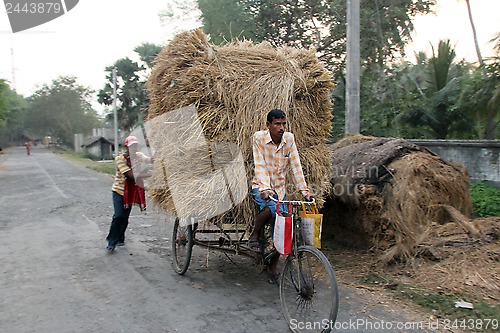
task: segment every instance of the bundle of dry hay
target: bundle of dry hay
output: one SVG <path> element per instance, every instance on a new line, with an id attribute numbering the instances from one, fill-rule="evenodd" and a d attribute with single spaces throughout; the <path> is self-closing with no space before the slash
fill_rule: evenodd
<path id="1" fill-rule="evenodd" d="M 496 305 L 500 299 L 500 277 L 499 272 L 500 250 L 500 217 L 479 218 L 472 220 L 468 219 L 454 208 L 449 206 L 444 206 L 443 210 L 449 214 L 454 221 L 443 225 L 432 224 L 424 234 L 422 242 L 419 246 L 418 251 L 424 259 L 430 259 L 426 263 L 421 262 L 415 272 L 414 280 L 420 284 L 431 289 L 438 287 L 460 293 L 472 294 L 477 299 Z"/>
<path id="2" fill-rule="evenodd" d="M 153 202 L 165 210 L 179 213 L 197 210 L 190 215 L 201 217 L 217 216 L 219 220 L 230 215 L 240 221 L 252 221 L 255 211 L 254 205 L 248 196 L 250 182 L 253 176 L 252 137 L 254 132 L 265 129 L 265 116 L 271 109 L 280 108 L 287 114 L 288 130 L 294 133 L 305 175 L 309 186 L 319 197 L 328 190 L 331 161 L 331 152 L 327 145 L 327 138 L 331 135 L 332 107 L 330 92 L 333 87 L 331 75 L 318 60 L 313 50 L 300 50 L 292 48 L 274 48 L 268 43 L 254 44 L 248 41 L 241 41 L 222 46 L 211 45 L 201 29 L 179 34 L 158 55 L 148 83 L 150 104 L 147 121 L 151 124 L 148 135 L 156 150 L 154 167 L 148 193 Z M 293 197 L 294 189 L 290 189 L 287 194 Z"/>
<path id="3" fill-rule="evenodd" d="M 396 259 L 405 261 L 414 257 L 426 234 L 427 229 L 432 223 L 443 224 L 450 221 L 450 215 L 443 213 L 443 204 L 454 207 L 467 216 L 471 215 L 472 205 L 469 190 L 469 182 L 467 174 L 457 166 L 448 163 L 429 151 L 404 140 L 399 139 L 377 138 L 357 135 L 348 137 L 335 144 L 333 148 L 333 172 L 332 176 L 333 194 L 326 204 L 333 212 L 335 222 L 358 230 L 368 236 L 373 247 L 383 251 L 380 260 L 386 263 Z"/>

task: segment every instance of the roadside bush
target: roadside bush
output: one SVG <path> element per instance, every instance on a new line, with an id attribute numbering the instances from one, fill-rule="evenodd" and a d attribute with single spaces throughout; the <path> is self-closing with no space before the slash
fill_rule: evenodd
<path id="1" fill-rule="evenodd" d="M 94 155 L 87 151 L 83 151 L 81 154 L 82 157 L 88 159 L 95 161 L 99 160 L 100 158 Z"/>
<path id="2" fill-rule="evenodd" d="M 479 182 L 472 185 L 470 189 L 472 199 L 473 203 L 473 214 L 478 217 L 500 216 L 500 189 L 488 185 L 483 182 Z"/>

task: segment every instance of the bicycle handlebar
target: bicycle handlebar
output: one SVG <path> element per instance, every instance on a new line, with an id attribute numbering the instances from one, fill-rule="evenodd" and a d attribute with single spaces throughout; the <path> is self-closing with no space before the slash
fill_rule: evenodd
<path id="1" fill-rule="evenodd" d="M 299 201 L 283 200 L 283 201 L 273 198 L 275 197 L 269 196 L 269 197 L 272 201 L 277 202 L 279 201 L 280 203 L 285 204 L 300 205 L 304 204 L 309 205 L 313 205 L 315 204 L 315 200 L 314 197 L 312 201 Z"/>

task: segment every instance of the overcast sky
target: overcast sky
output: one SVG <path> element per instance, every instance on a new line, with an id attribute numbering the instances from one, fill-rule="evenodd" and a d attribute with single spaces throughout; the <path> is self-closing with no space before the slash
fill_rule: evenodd
<path id="1" fill-rule="evenodd" d="M 414 43 L 411 48 L 418 51 L 426 51 L 427 54 L 431 55 L 430 43 L 436 47 L 440 39 L 450 39 L 459 59 L 465 58 L 470 61 L 477 61 L 477 57 L 474 45 L 474 41 L 466 4 L 465 0 L 438 0 L 436 14 L 417 17 L 413 21 L 416 28 L 413 34 Z M 500 33 L 500 0 L 470 0 L 472 13 L 481 50 L 483 57 L 492 56 L 494 44 L 488 42 L 498 33 Z"/>
<path id="2" fill-rule="evenodd" d="M 177 31 L 188 28 L 193 28 L 199 25 L 192 17 L 187 17 L 169 26 L 161 25 L 158 13 L 167 7 L 170 0 L 80 0 L 76 7 L 59 18 L 28 30 L 12 34 L 10 25 L 5 9 L 0 12 L 0 77 L 12 82 L 15 77 L 15 88 L 21 95 L 28 96 L 43 84 L 48 84 L 61 75 L 72 75 L 78 77 L 78 83 L 97 91 L 105 85 L 105 67 L 111 65 L 117 60 L 134 54 L 133 49 L 144 42 L 165 45 Z M 472 61 L 476 59 L 470 25 L 464 0 L 438 0 L 440 7 L 437 16 L 417 18 L 413 49 L 429 51 L 429 41 L 436 45 L 439 39 L 450 38 L 456 49 L 459 58 L 466 58 Z M 495 32 L 500 32 L 500 0 L 471 0 L 472 9 L 482 49 L 485 55 L 491 54 L 492 44 L 486 44 L 493 37 Z"/>
<path id="3" fill-rule="evenodd" d="M 105 81 L 105 67 L 111 65 L 120 58 L 135 56 L 133 49 L 143 43 L 148 42 L 163 45 L 171 39 L 175 31 L 187 27 L 196 27 L 195 21 L 188 17 L 174 27 L 162 26 L 158 14 L 168 6 L 169 0 L 81 0 L 74 8 L 62 16 L 37 27 L 13 34 L 5 9 L 0 12 L 0 77 L 12 82 L 12 68 L 14 68 L 16 90 L 27 97 L 43 84 L 49 84 L 60 75 L 72 75 L 78 77 L 78 83 L 96 90 L 103 88 Z M 12 49 L 14 56 L 12 62 Z"/>

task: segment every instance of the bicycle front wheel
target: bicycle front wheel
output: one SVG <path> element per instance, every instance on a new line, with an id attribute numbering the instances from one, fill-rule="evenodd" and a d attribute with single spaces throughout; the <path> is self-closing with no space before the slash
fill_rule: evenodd
<path id="1" fill-rule="evenodd" d="M 176 218 L 173 228 L 172 246 L 173 262 L 173 267 L 176 273 L 183 275 L 188 269 L 191 257 L 193 244 L 193 236 L 192 227 L 189 223 L 182 227 L 179 218 Z"/>
<path id="2" fill-rule="evenodd" d="M 337 315 L 339 301 L 338 288 L 334 272 L 328 260 L 322 252 L 311 246 L 300 246 L 295 255 L 288 256 L 281 275 L 280 284 L 280 298 L 284 315 L 291 330 L 296 333 L 309 332 L 329 332 L 333 329 Z"/>

